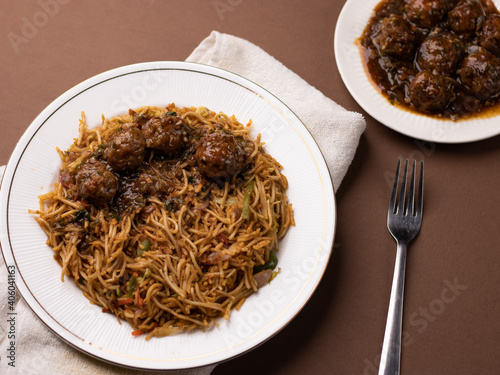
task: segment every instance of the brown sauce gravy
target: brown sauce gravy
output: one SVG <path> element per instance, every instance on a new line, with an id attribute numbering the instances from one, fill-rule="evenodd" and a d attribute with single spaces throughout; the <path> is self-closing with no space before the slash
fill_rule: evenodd
<path id="1" fill-rule="evenodd" d="M 458 121 L 474 118 L 490 118 L 500 115 L 500 57 L 499 51 L 493 51 L 492 64 L 495 70 L 494 79 L 485 78 L 485 85 L 495 86 L 494 93 L 485 97 L 471 90 L 462 80 L 461 72 L 465 58 L 476 51 L 487 51 L 481 43 L 481 33 L 486 20 L 494 14 L 500 18 L 500 14 L 491 0 L 382 0 L 374 9 L 368 24 L 357 41 L 365 71 L 371 82 L 384 97 L 393 105 L 403 110 L 437 119 Z M 428 38 L 445 35 L 455 38 L 458 53 L 455 68 L 445 73 L 433 69 L 433 73 L 445 79 L 435 83 L 438 87 L 439 83 L 451 86 L 453 91 L 448 102 L 440 108 L 436 108 L 431 104 L 427 108 L 425 101 L 423 107 L 417 103 L 418 96 L 429 93 L 429 103 L 435 100 L 433 93 L 441 87 L 422 90 L 412 96 L 411 84 L 416 75 L 423 70 L 419 64 L 422 45 Z M 384 53 L 384 41 L 380 39 L 381 28 L 385 18 L 390 18 L 395 16 L 404 21 L 408 27 L 410 40 L 408 45 L 413 46 L 409 52 L 404 39 L 399 41 L 405 51 L 395 55 L 390 49 L 388 53 Z M 475 31 L 458 31 L 453 28 L 450 13 L 455 7 L 467 5 L 467 3 L 480 3 L 481 15 L 474 20 L 477 26 Z M 421 21 L 415 21 L 415 15 L 408 14 L 409 1 L 428 8 L 429 4 L 446 4 L 440 19 L 431 26 L 418 24 Z M 444 50 L 445 59 L 450 59 L 450 55 Z M 500 40 L 498 38 L 499 50 L 500 52 Z M 390 33 L 388 39 L 393 38 Z M 500 38 L 500 27 L 498 33 Z"/>

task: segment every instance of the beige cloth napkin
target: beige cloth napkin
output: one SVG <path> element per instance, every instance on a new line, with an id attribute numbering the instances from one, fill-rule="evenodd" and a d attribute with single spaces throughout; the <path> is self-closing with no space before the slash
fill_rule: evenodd
<path id="1" fill-rule="evenodd" d="M 328 164 L 335 188 L 338 188 L 354 156 L 361 135 L 365 128 L 365 121 L 360 114 L 347 111 L 325 96 L 279 62 L 258 47 L 245 40 L 230 35 L 212 32 L 193 52 L 186 60 L 216 66 L 241 75 L 264 87 L 287 104 L 303 122 L 315 138 L 321 149 Z M 36 317 L 18 294 L 15 309 L 17 313 L 16 329 L 17 335 L 15 368 L 8 366 L 7 350 L 9 343 L 7 339 L 7 273 L 3 258 L 0 257 L 0 316 L 2 320 L 0 324 L 0 373 L 8 375 L 17 374 L 27 375 L 36 374 L 65 375 L 96 374 L 147 374 L 147 372 L 120 368 L 94 359 L 66 344 L 55 335 Z M 167 374 L 209 375 L 215 366 L 209 366 L 204 368 L 173 372 Z M 3 167 L 0 167 L 0 177 L 3 173 Z"/>

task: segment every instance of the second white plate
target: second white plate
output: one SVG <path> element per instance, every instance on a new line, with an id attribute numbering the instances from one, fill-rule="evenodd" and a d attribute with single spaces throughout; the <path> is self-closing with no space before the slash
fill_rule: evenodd
<path id="1" fill-rule="evenodd" d="M 380 94 L 370 81 L 364 69 L 356 39 L 360 37 L 368 22 L 373 10 L 380 0 L 347 0 L 339 16 L 335 30 L 334 47 L 337 65 L 344 83 L 351 94 L 358 103 L 369 115 L 390 128 L 401 133 L 419 139 L 439 143 L 462 143 L 476 141 L 492 137 L 500 134 L 500 121 L 499 117 L 466 120 L 460 121 L 442 120 L 436 119 L 406 111 L 390 104 L 387 99 Z M 498 9 L 500 0 L 493 0 Z"/>

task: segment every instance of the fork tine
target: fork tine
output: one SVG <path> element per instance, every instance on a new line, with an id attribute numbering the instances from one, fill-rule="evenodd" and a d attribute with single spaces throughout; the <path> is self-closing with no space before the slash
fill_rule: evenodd
<path id="1" fill-rule="evenodd" d="M 418 193 L 418 197 L 417 210 L 416 215 L 420 217 L 421 217 L 423 208 L 423 190 L 424 170 L 424 163 L 425 162 L 421 161 L 420 176 L 419 188 Z"/>
<path id="2" fill-rule="evenodd" d="M 414 216 L 415 212 L 414 211 L 414 195 L 415 179 L 416 161 L 414 160 L 413 162 L 412 175 L 409 189 L 408 202 L 407 208 L 406 210 L 406 214 Z"/>
<path id="3" fill-rule="evenodd" d="M 404 174 L 399 198 L 398 207 L 396 213 L 404 213 L 404 205 L 405 201 L 406 185 L 407 176 L 408 164 L 408 159 L 406 159 Z"/>
<path id="4" fill-rule="evenodd" d="M 401 162 L 401 157 L 399 160 L 398 158 L 398 163 L 392 191 L 389 207 L 389 212 L 390 214 L 394 214 L 396 205 L 396 199 L 397 189 L 399 177 L 400 166 Z"/>

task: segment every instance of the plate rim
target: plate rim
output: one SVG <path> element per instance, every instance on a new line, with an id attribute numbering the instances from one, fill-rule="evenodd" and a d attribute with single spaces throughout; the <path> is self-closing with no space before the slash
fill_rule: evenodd
<path id="1" fill-rule="evenodd" d="M 324 181 L 325 189 L 325 221 L 329 218 L 333 221 L 333 227 L 331 231 L 331 244 L 328 240 L 328 253 L 316 281 L 307 297 L 300 306 L 293 310 L 293 314 L 287 321 L 269 335 L 247 349 L 230 355 L 222 359 L 218 359 L 201 364 L 189 366 L 156 367 L 138 366 L 131 364 L 124 364 L 102 356 L 92 345 L 83 347 L 85 340 L 63 326 L 47 312 L 30 291 L 23 279 L 21 283 L 16 282 L 17 290 L 24 299 L 32 312 L 43 322 L 45 326 L 66 343 L 83 353 L 103 362 L 126 368 L 154 371 L 177 370 L 203 367 L 226 361 L 251 351 L 273 337 L 289 324 L 302 310 L 314 293 L 322 279 L 332 255 L 336 232 L 337 222 L 337 203 L 331 175 L 322 152 L 309 130 L 296 114 L 283 102 L 275 95 L 260 85 L 242 76 L 220 68 L 199 63 L 180 61 L 150 61 L 123 66 L 109 70 L 93 76 L 85 80 L 66 91 L 54 100 L 36 116 L 20 138 L 6 165 L 0 188 L 0 216 L 8 218 L 9 199 L 15 174 L 24 153 L 32 140 L 45 123 L 59 108 L 64 106 L 68 101 L 98 84 L 124 75 L 157 70 L 184 70 L 211 75 L 238 85 L 257 95 L 271 105 L 269 101 L 253 88 L 258 88 L 271 97 L 298 120 L 301 130 L 308 134 L 307 147 L 313 147 L 319 156 L 317 162 L 321 164 L 318 168 L 318 175 Z M 9 220 L 0 229 L 0 244 L 7 240 L 7 246 L 1 246 L 6 268 L 11 263 L 16 265 L 16 277 L 19 272 L 9 237 Z M 327 210 L 328 199 L 331 199 L 332 213 Z M 162 362 L 166 364 L 178 363 L 183 361 L 175 360 L 171 362 Z M 81 340 L 78 344 L 74 342 L 76 338 Z M 56 330 L 52 325 L 57 325 L 60 329 Z M 281 109 L 276 108 L 283 116 Z M 50 321 L 46 321 L 48 316 Z"/>

